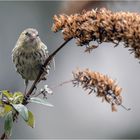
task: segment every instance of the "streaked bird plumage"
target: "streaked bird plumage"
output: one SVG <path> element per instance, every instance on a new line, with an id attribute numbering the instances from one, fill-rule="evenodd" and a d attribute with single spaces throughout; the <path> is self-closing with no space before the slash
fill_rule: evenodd
<path id="1" fill-rule="evenodd" d="M 29 29 L 26 29 L 21 33 L 13 50 L 12 51 L 12 58 L 13 62 L 15 65 L 17 72 L 21 75 L 24 80 L 25 78 L 25 83 L 28 84 L 28 80 L 35 80 L 41 68 L 45 61 L 48 57 L 48 51 L 47 46 L 43 43 L 39 37 L 38 32 L 37 30 L 32 28 L 27 28 Z M 50 68 L 50 64 L 44 69 L 46 69 L 44 72 L 44 76 L 49 73 Z"/>

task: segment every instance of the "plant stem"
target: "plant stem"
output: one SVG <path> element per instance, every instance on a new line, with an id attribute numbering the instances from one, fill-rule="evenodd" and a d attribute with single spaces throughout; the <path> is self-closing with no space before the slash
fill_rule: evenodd
<path id="1" fill-rule="evenodd" d="M 71 38 L 66 41 L 61 45 L 50 55 L 49 56 L 46 60 L 43 66 L 45 68 L 53 57 L 67 44 L 72 38 Z M 27 98 L 30 96 L 36 87 L 38 83 L 38 81 L 39 81 L 42 74 L 43 74 L 44 70 L 40 70 L 40 71 L 36 79 L 33 83 L 27 94 L 24 96 Z"/>
<path id="2" fill-rule="evenodd" d="M 8 139 L 7 135 L 4 133 L 3 133 L 0 139 L 3 140 Z"/>
<path id="3" fill-rule="evenodd" d="M 33 83 L 27 94 L 26 94 L 24 98 L 25 98 L 23 104 L 25 105 L 29 103 L 27 101 L 28 97 L 30 97 L 30 96 L 36 87 L 38 83 L 38 81 L 39 81 L 42 74 L 43 74 L 44 70 L 40 70 L 40 71 L 36 79 Z M 72 38 L 69 39 L 62 44 L 50 55 L 49 56 L 46 60 L 43 66 L 45 68 L 53 57 L 68 43 Z M 6 136 L 5 132 L 1 135 L 0 139 L 3 140 L 8 139 L 7 134 Z"/>

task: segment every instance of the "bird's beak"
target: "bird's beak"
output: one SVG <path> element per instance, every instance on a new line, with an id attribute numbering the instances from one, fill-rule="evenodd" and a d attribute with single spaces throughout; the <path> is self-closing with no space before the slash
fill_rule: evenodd
<path id="1" fill-rule="evenodd" d="M 32 38 L 36 38 L 36 34 L 32 34 Z"/>
<path id="2" fill-rule="evenodd" d="M 34 41 L 36 38 L 36 34 L 32 34 L 32 36 L 30 38 L 31 41 Z"/>

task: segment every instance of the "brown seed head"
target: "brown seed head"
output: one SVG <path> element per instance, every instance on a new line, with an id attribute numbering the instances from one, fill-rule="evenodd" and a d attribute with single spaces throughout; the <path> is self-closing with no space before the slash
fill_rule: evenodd
<path id="1" fill-rule="evenodd" d="M 95 93 L 96 93 L 97 97 L 102 97 L 102 101 L 106 100 L 107 102 L 111 104 L 112 108 L 112 111 L 116 111 L 115 105 L 121 105 L 122 103 L 122 98 L 120 94 L 121 94 L 122 88 L 121 88 L 115 83 L 117 82 L 111 79 L 107 76 L 97 72 L 90 71 L 89 69 L 81 70 L 77 69 L 79 70 L 74 71 L 73 74 L 74 79 L 73 80 L 73 85 L 76 86 L 80 86 L 85 90 L 89 90 L 88 94 Z"/>
<path id="2" fill-rule="evenodd" d="M 76 38 L 77 42 L 77 45 L 81 46 L 84 45 L 89 45 L 89 49 L 92 49 L 97 47 L 91 47 L 89 44 L 91 41 L 95 41 L 99 44 L 105 42 L 111 42 L 115 44 L 116 47 L 119 43 L 119 42 L 123 42 L 124 46 L 130 48 L 129 50 L 133 53 L 134 53 L 136 58 L 140 59 L 140 14 L 136 13 L 128 12 L 113 12 L 109 10 L 103 8 L 98 10 L 84 11 L 80 14 L 76 14 L 68 16 L 63 14 L 58 16 L 54 15 L 54 23 L 52 29 L 55 32 L 62 30 L 63 36 L 66 41 L 70 38 Z"/>

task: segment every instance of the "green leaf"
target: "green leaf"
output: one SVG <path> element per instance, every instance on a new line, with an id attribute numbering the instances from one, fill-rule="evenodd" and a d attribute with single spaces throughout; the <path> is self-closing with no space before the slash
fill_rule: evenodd
<path id="1" fill-rule="evenodd" d="M 2 99 L 0 100 L 4 100 L 9 102 L 10 104 L 13 100 L 13 94 L 6 90 L 3 90 L 1 91 L 2 95 Z"/>
<path id="2" fill-rule="evenodd" d="M 28 115 L 28 110 L 24 105 L 20 104 L 12 104 L 12 105 L 16 111 L 20 114 L 25 121 L 28 121 L 29 113 Z"/>
<path id="3" fill-rule="evenodd" d="M 5 114 L 9 112 L 13 109 L 12 106 L 8 105 L 4 105 L 4 110 Z"/>
<path id="4" fill-rule="evenodd" d="M 24 99 L 23 93 L 19 92 L 15 92 L 13 95 L 13 103 L 16 104 L 21 104 L 23 101 L 23 97 Z"/>
<path id="5" fill-rule="evenodd" d="M 29 116 L 28 119 L 27 123 L 30 127 L 34 128 L 35 126 L 35 120 L 34 116 L 31 111 L 28 111 Z"/>
<path id="6" fill-rule="evenodd" d="M 46 106 L 53 107 L 53 105 L 49 103 L 48 103 L 46 99 L 41 99 L 37 97 L 31 97 L 29 101 L 29 102 L 41 104 Z"/>
<path id="7" fill-rule="evenodd" d="M 3 104 L 4 105 L 0 105 L 0 117 L 4 117 L 8 112 L 12 111 L 13 108 L 11 106 Z"/>
<path id="8" fill-rule="evenodd" d="M 1 91 L 3 95 L 5 95 L 8 99 L 13 98 L 13 94 L 6 90 L 3 90 Z"/>
<path id="9" fill-rule="evenodd" d="M 0 101 L 0 106 L 4 105 L 3 104 L 1 100 Z"/>
<path id="10" fill-rule="evenodd" d="M 10 112 L 6 114 L 5 119 L 4 128 L 5 132 L 8 137 L 11 136 L 13 123 L 13 118 L 12 111 L 10 111 Z"/>
<path id="11" fill-rule="evenodd" d="M 2 98 L 2 92 L 0 90 L 0 101 Z"/>
<path id="12" fill-rule="evenodd" d="M 0 106 L 0 117 L 3 117 L 5 114 L 5 110 L 3 106 Z"/>

